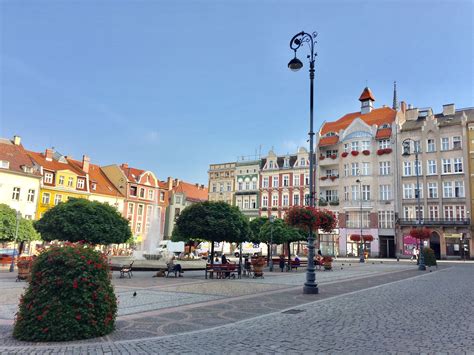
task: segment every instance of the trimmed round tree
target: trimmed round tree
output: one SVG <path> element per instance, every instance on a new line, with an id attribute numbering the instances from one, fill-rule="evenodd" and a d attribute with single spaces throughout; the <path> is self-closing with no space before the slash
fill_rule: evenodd
<path id="1" fill-rule="evenodd" d="M 17 218 L 16 211 L 5 204 L 0 204 L 0 242 L 10 242 L 15 240 L 16 230 L 16 226 Z M 39 240 L 40 236 L 33 227 L 32 221 L 26 219 L 20 216 L 18 223 L 18 232 L 16 240 L 19 242 L 26 242 L 34 240 Z"/>
<path id="2" fill-rule="evenodd" d="M 31 280 L 25 293 L 20 300 L 19 311 L 16 316 L 13 333 L 14 337 L 21 340 L 34 341 L 68 341 L 103 336 L 114 330 L 117 310 L 117 301 L 109 277 L 109 268 L 106 256 L 87 245 L 67 243 L 62 246 L 53 246 L 41 253 L 33 263 L 31 275 Z"/>
<path id="3" fill-rule="evenodd" d="M 222 242 L 222 241 L 239 243 L 244 241 L 249 238 L 251 234 L 248 221 L 236 206 L 232 206 L 224 202 L 218 202 L 206 201 L 193 204 L 182 211 L 177 220 L 173 232 L 173 241 L 207 240 L 211 242 L 211 255 L 214 255 L 214 242 Z"/>
<path id="4" fill-rule="evenodd" d="M 83 199 L 72 198 L 66 202 L 59 204 L 45 213 L 43 217 L 34 224 L 35 228 L 40 232 L 43 240 L 48 241 L 57 240 L 75 242 L 87 242 L 93 244 L 118 244 L 127 242 L 132 235 L 129 225 L 129 221 L 121 216 L 115 208 L 105 203 Z"/>

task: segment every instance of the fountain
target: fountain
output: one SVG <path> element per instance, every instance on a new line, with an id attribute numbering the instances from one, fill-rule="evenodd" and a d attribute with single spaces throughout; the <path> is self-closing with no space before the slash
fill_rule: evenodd
<path id="1" fill-rule="evenodd" d="M 161 208 L 155 205 L 153 214 L 150 220 L 150 226 L 147 231 L 143 242 L 142 242 L 140 250 L 136 250 L 133 254 L 135 259 L 140 260 L 148 259 L 149 255 L 151 259 L 157 259 L 159 258 L 156 253 L 159 243 L 162 239 L 161 230 Z M 155 258 L 152 257 L 156 255 Z"/>

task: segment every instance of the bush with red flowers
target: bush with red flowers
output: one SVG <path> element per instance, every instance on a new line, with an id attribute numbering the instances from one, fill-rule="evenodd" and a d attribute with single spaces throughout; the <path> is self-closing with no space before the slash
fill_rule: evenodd
<path id="1" fill-rule="evenodd" d="M 385 154 L 385 149 L 378 149 L 377 151 L 377 155 L 380 155 L 378 156 Z"/>
<path id="2" fill-rule="evenodd" d="M 351 155 L 354 156 L 358 156 L 359 155 L 359 151 L 351 151 Z"/>
<path id="3" fill-rule="evenodd" d="M 34 341 L 66 341 L 90 338 L 106 335 L 114 330 L 117 310 L 117 300 L 109 276 L 109 268 L 107 256 L 95 250 L 90 245 L 66 243 L 62 246 L 54 246 L 41 253 L 33 263 L 31 274 L 31 280 L 24 294 L 20 299 L 19 310 L 16 316 L 13 332 L 13 336 L 19 340 Z"/>
<path id="4" fill-rule="evenodd" d="M 319 158 L 320 160 L 324 160 L 325 158 L 322 154 Z"/>
<path id="5" fill-rule="evenodd" d="M 340 155 L 343 157 L 347 157 L 348 156 L 348 152 L 344 152 Z"/>
<path id="6" fill-rule="evenodd" d="M 367 156 L 370 155 L 370 151 L 368 150 L 363 150 L 362 153 Z"/>
<path id="7" fill-rule="evenodd" d="M 305 206 L 292 206 L 288 211 L 285 218 L 286 223 L 291 226 L 306 230 L 310 228 L 313 230 L 320 229 L 326 232 L 331 232 L 336 226 L 336 218 L 333 212 L 327 210 L 317 209 L 313 207 Z"/>
<path id="8" fill-rule="evenodd" d="M 330 158 L 334 160 L 338 157 L 337 156 L 336 154 L 333 154 L 329 157 L 332 157 Z"/>
<path id="9" fill-rule="evenodd" d="M 390 154 L 392 152 L 392 148 L 385 148 L 384 151 L 385 154 Z"/>
<path id="10" fill-rule="evenodd" d="M 431 235 L 431 231 L 429 228 L 423 227 L 425 228 L 412 228 L 410 231 L 410 236 L 416 239 L 421 239 L 421 240 L 425 239 L 429 239 Z"/>
<path id="11" fill-rule="evenodd" d="M 324 181 L 329 177 L 325 176 L 322 176 L 320 179 L 323 181 Z"/>

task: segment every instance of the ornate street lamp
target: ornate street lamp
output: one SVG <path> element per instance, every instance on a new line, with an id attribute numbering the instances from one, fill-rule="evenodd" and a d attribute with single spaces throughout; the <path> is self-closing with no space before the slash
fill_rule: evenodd
<path id="1" fill-rule="evenodd" d="M 408 157 L 411 155 L 410 150 L 410 143 L 413 142 L 414 148 L 415 161 L 416 181 L 417 186 L 416 190 L 416 194 L 418 210 L 417 217 L 418 222 L 418 226 L 420 229 L 422 224 L 421 207 L 420 193 L 419 174 L 419 160 L 418 158 L 419 150 L 416 146 L 414 140 L 410 138 L 406 138 L 402 143 L 403 148 L 403 152 L 402 157 Z M 423 239 L 420 239 L 419 260 L 419 265 L 418 269 L 422 271 L 426 269 L 423 252 L 423 243 L 424 243 Z"/>
<path id="2" fill-rule="evenodd" d="M 359 256 L 359 260 L 360 264 L 365 262 L 364 254 L 364 250 L 365 244 L 364 246 L 363 232 L 363 228 L 362 224 L 363 220 L 362 218 L 363 210 L 362 187 L 361 183 L 362 183 L 360 179 L 355 180 L 357 181 L 355 182 L 359 184 L 359 191 L 360 197 L 359 195 L 360 203 L 360 216 L 359 220 L 360 226 L 360 243 Z"/>
<path id="3" fill-rule="evenodd" d="M 288 68 L 293 71 L 297 71 L 303 67 L 303 63 L 296 57 L 297 50 L 305 43 L 309 46 L 310 54 L 306 56 L 309 60 L 310 94 L 310 127 L 309 136 L 310 148 L 309 155 L 310 159 L 309 174 L 310 201 L 309 205 L 315 208 L 314 179 L 314 139 L 313 124 L 314 90 L 315 59 L 317 55 L 314 49 L 316 43 L 317 31 L 310 34 L 303 31 L 294 36 L 290 41 L 290 47 L 294 52 L 294 57 L 288 64 Z M 319 292 L 316 282 L 315 283 L 316 278 L 314 262 L 314 240 L 312 231 L 310 228 L 308 238 L 308 264 L 306 276 L 306 281 L 303 290 L 305 294 L 318 294 Z M 317 238 L 317 229 L 315 232 Z"/>
<path id="4" fill-rule="evenodd" d="M 273 272 L 273 257 L 272 253 L 273 243 L 273 225 L 275 218 L 272 214 L 269 218 L 270 226 L 271 226 L 270 229 L 271 234 L 270 235 L 270 244 L 269 263 L 269 271 L 272 272 Z"/>

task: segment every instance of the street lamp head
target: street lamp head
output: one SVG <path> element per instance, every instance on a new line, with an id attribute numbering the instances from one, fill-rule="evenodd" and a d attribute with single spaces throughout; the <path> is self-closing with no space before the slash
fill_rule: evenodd
<path id="1" fill-rule="evenodd" d="M 295 52 L 295 56 L 288 64 L 288 68 L 293 71 L 295 71 L 295 72 L 299 70 L 303 67 L 303 63 L 297 58 L 296 59 L 296 54 Z"/>

